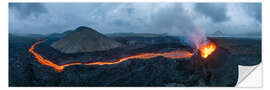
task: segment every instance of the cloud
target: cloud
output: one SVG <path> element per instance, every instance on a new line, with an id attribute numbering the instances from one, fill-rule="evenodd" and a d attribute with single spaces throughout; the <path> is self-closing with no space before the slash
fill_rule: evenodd
<path id="1" fill-rule="evenodd" d="M 181 4 L 177 3 L 178 4 L 170 4 L 160 5 L 158 10 L 157 8 L 156 11 L 152 13 L 151 20 L 152 18 L 152 24 L 154 28 L 155 26 L 154 30 L 160 30 L 164 32 L 175 34 L 178 34 L 182 32 L 177 33 L 175 32 L 168 32 L 171 31 L 189 31 L 194 29 L 195 28 L 192 18 L 193 20 L 193 18 L 189 16 L 189 15 L 183 8 Z M 174 30 L 175 29 L 177 30 Z"/>
<path id="2" fill-rule="evenodd" d="M 195 7 L 194 9 L 200 13 L 212 19 L 212 21 L 217 22 L 221 22 L 225 21 L 229 19 L 226 14 L 227 11 L 226 4 L 222 3 L 197 3 L 196 2 Z"/>
<path id="3" fill-rule="evenodd" d="M 226 33 L 232 34 L 233 33 L 242 33 L 256 31 L 261 31 L 260 21 L 261 10 L 260 12 L 261 7 L 255 3 L 255 5 L 246 5 L 246 3 L 41 3 L 43 4 L 34 3 L 34 5 L 31 3 L 10 3 L 9 8 L 9 32 L 14 33 L 35 33 L 46 34 L 58 32 L 63 32 L 67 30 L 72 30 L 80 26 L 87 26 L 93 28 L 102 33 L 128 32 L 143 33 L 167 33 L 177 35 L 187 35 L 184 33 L 191 32 L 195 32 L 199 28 L 206 33 L 211 34 L 217 30 L 221 30 Z M 33 9 L 33 7 L 37 7 L 40 9 Z"/>
<path id="4" fill-rule="evenodd" d="M 37 17 L 41 14 L 47 13 L 47 9 L 45 8 L 43 4 L 39 3 L 9 3 L 9 9 L 10 9 L 14 10 L 18 12 L 20 17 L 23 19 L 28 17 L 32 15 L 35 17 Z"/>
<path id="5" fill-rule="evenodd" d="M 261 17 L 262 19 L 261 13 L 262 15 L 261 9 L 262 11 L 261 6 L 262 8 L 261 3 L 244 3 L 246 4 L 241 4 L 245 10 L 247 14 L 251 16 L 252 17 L 253 17 L 259 22 L 261 22 Z"/>

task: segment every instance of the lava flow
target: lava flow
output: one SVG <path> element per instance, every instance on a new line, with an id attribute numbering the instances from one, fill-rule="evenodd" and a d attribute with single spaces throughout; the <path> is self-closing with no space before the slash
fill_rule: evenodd
<path id="1" fill-rule="evenodd" d="M 208 43 L 201 45 L 200 50 L 199 48 L 200 52 L 200 53 L 203 58 L 207 58 L 211 53 L 215 51 L 216 47 L 217 46 L 213 43 L 212 42 Z"/>
<path id="2" fill-rule="evenodd" d="M 35 43 L 34 43 L 29 50 L 29 52 L 33 54 L 40 64 L 41 63 L 43 65 L 50 66 L 48 67 L 53 67 L 56 71 L 60 72 L 64 70 L 64 68 L 73 65 L 82 65 L 80 64 L 89 65 L 107 65 L 120 63 L 128 60 L 135 59 L 149 59 L 154 58 L 160 56 L 167 58 L 175 59 L 186 58 L 190 58 L 194 55 L 192 53 L 187 51 L 183 51 L 177 50 L 168 52 L 160 53 L 144 53 L 136 55 L 121 58 L 118 60 L 114 61 L 98 62 L 92 62 L 84 63 L 78 62 L 66 64 L 60 65 L 58 65 L 54 63 L 50 60 L 44 58 L 39 54 L 34 51 L 36 45 L 40 44 L 43 41 L 39 41 Z"/>

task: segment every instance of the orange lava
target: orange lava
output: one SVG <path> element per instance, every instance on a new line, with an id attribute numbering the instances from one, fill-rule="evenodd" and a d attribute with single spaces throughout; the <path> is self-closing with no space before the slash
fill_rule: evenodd
<path id="1" fill-rule="evenodd" d="M 107 65 L 120 63 L 131 59 L 149 59 L 154 58 L 160 56 L 167 58 L 175 59 L 186 58 L 190 58 L 194 55 L 192 53 L 187 51 L 183 51 L 177 50 L 168 52 L 160 53 L 144 53 L 136 55 L 126 57 L 122 58 L 119 59 L 119 60 L 107 62 L 92 62 L 84 63 L 78 62 L 66 64 L 60 65 L 58 65 L 52 62 L 51 60 L 45 59 L 39 54 L 34 51 L 36 45 L 40 44 L 43 41 L 39 41 L 35 43 L 34 43 L 29 50 L 29 52 L 33 54 L 40 64 L 41 63 L 43 65 L 50 66 L 48 67 L 53 67 L 56 71 L 61 72 L 65 69 L 63 68 L 73 65 L 82 65 L 80 64 L 89 65 Z"/>
<path id="2" fill-rule="evenodd" d="M 203 58 L 207 58 L 211 53 L 215 51 L 216 47 L 216 45 L 215 44 L 211 42 L 212 43 L 209 43 L 201 45 L 200 50 L 199 48 L 200 52 L 200 53 Z"/>

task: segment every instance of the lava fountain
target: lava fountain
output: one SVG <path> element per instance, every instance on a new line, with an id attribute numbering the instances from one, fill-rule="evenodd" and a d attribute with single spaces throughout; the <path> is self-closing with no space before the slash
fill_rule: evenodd
<path id="1" fill-rule="evenodd" d="M 149 59 L 154 58 L 160 56 L 167 58 L 176 59 L 187 58 L 191 58 L 193 55 L 194 54 L 188 51 L 177 50 L 173 51 L 166 52 L 160 53 L 143 53 L 126 57 L 124 57 L 114 61 L 97 62 L 86 62 L 88 63 L 77 62 L 71 63 L 60 65 L 55 64 L 55 63 L 48 59 L 46 59 L 36 52 L 34 50 L 36 45 L 37 45 L 44 41 L 39 41 L 35 43 L 30 47 L 29 52 L 33 54 L 39 63 L 46 66 L 53 67 L 56 71 L 61 72 L 65 69 L 63 68 L 73 65 L 82 65 L 80 64 L 89 65 L 106 65 L 117 64 L 128 60 L 135 59 Z"/>
<path id="2" fill-rule="evenodd" d="M 187 38 L 189 41 L 190 46 L 194 48 L 195 52 L 194 50 L 194 53 L 198 53 L 199 50 L 200 55 L 204 58 L 206 58 L 216 50 L 216 44 L 212 42 L 208 39 L 206 35 L 205 30 L 199 27 L 191 30 L 194 30 L 191 32 L 187 32 L 185 33 Z"/>
<path id="3" fill-rule="evenodd" d="M 215 43 L 211 42 L 207 42 L 209 43 L 205 43 L 201 45 L 200 46 L 199 50 L 202 57 L 205 58 L 206 58 L 215 51 L 216 47 Z"/>

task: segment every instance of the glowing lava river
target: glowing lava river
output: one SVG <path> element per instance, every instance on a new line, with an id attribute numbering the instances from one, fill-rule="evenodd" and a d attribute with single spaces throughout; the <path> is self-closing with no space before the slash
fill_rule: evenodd
<path id="1" fill-rule="evenodd" d="M 50 60 L 46 59 L 36 52 L 34 50 L 36 45 L 40 44 L 43 41 L 39 41 L 35 43 L 30 47 L 29 52 L 32 53 L 40 64 L 45 65 L 51 67 L 53 67 L 56 71 L 61 72 L 65 69 L 63 68 L 73 65 L 82 65 L 80 64 L 89 65 L 106 65 L 117 64 L 128 60 L 135 59 L 149 59 L 154 58 L 160 56 L 167 58 L 176 59 L 187 58 L 191 58 L 193 55 L 193 53 L 189 52 L 190 51 L 176 50 L 167 52 L 159 53 L 143 53 L 126 57 L 124 57 L 114 61 L 110 61 L 96 62 L 85 62 L 87 63 L 77 62 L 60 65 L 56 64 Z M 199 49 L 201 53 L 200 53 L 203 58 L 207 58 L 210 54 L 214 52 L 216 48 L 216 45 L 213 43 L 206 43 L 202 45 L 201 45 L 200 49 Z"/>
<path id="2" fill-rule="evenodd" d="M 114 61 L 95 62 L 85 62 L 87 63 L 77 62 L 71 63 L 60 65 L 56 64 L 50 60 L 46 59 L 36 52 L 34 50 L 36 45 L 40 44 L 43 41 L 39 41 L 35 43 L 30 47 L 29 52 L 33 54 L 38 62 L 43 65 L 50 66 L 48 67 L 53 67 L 56 71 L 61 72 L 65 69 L 63 68 L 73 65 L 82 65 L 80 64 L 89 65 L 104 65 L 117 64 L 128 60 L 135 59 L 149 59 L 154 58 L 160 56 L 167 58 L 176 59 L 187 58 L 191 58 L 193 55 L 193 53 L 187 51 L 183 51 L 177 50 L 168 52 L 160 53 L 143 53 L 126 57 L 124 57 Z"/>

